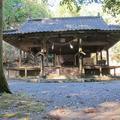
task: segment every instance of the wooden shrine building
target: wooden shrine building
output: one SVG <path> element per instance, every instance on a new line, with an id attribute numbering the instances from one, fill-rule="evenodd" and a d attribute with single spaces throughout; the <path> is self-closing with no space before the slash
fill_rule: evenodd
<path id="1" fill-rule="evenodd" d="M 58 18 L 36 19 L 32 19 L 25 22 L 21 27 L 16 30 L 12 30 L 4 31 L 4 41 L 5 41 L 21 50 L 20 55 L 19 64 L 20 65 L 15 68 L 18 70 L 23 70 L 22 66 L 26 66 L 23 61 L 23 57 L 25 59 L 29 53 L 30 54 L 34 57 L 33 63 L 34 64 L 28 65 L 31 71 L 37 70 L 41 70 L 37 74 L 43 75 L 47 75 L 55 73 L 63 74 L 67 76 L 72 76 L 77 75 L 75 76 L 84 75 L 92 75 L 109 74 L 110 69 L 113 67 L 109 65 L 109 54 L 108 49 L 118 42 L 120 38 L 120 26 L 118 25 L 108 25 L 108 24 L 104 22 L 103 18 L 99 16 L 86 16 L 82 17 L 78 17 Z M 94 53 L 94 59 L 90 58 L 92 53 Z M 104 59 L 103 57 L 103 51 L 106 51 Z M 25 74 L 26 76 L 27 72 L 25 69 Z M 38 60 L 39 56 L 41 56 L 40 59 L 39 58 Z"/>

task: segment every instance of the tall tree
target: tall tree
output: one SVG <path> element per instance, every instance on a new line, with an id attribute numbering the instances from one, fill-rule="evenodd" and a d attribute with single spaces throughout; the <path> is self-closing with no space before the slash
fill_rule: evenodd
<path id="1" fill-rule="evenodd" d="M 11 93 L 8 87 L 8 85 L 4 74 L 3 67 L 3 61 L 2 57 L 3 59 L 2 55 L 3 51 L 2 53 L 2 41 L 3 37 L 2 32 L 2 14 L 3 16 L 2 12 L 2 8 L 3 4 L 2 5 L 3 1 L 1 0 L 0 1 L 0 93 L 5 93 L 3 92 L 10 93 Z"/>

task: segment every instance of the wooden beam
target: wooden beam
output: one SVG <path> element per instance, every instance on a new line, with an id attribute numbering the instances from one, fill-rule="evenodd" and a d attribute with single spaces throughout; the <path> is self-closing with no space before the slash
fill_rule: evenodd
<path id="1" fill-rule="evenodd" d="M 100 58 L 102 61 L 103 57 L 102 55 L 103 55 L 101 50 L 100 53 Z"/>
<path id="2" fill-rule="evenodd" d="M 40 76 L 43 76 L 44 74 L 44 57 L 45 56 L 41 55 L 41 59 L 40 72 Z"/>
<path id="3" fill-rule="evenodd" d="M 96 64 L 97 66 L 98 58 L 98 52 L 96 52 Z"/>
<path id="4" fill-rule="evenodd" d="M 21 66 L 21 62 L 22 52 L 20 49 L 19 54 L 19 68 Z"/>
<path id="5" fill-rule="evenodd" d="M 110 44 L 108 42 L 96 41 L 98 42 L 94 41 L 83 41 L 82 44 L 82 46 L 104 46 Z"/>
<path id="6" fill-rule="evenodd" d="M 25 66 L 25 78 L 27 78 L 27 68 Z"/>
<path id="7" fill-rule="evenodd" d="M 109 67 L 109 50 L 107 48 L 106 52 L 107 58 L 107 64 Z"/>
<path id="8" fill-rule="evenodd" d="M 79 57 L 79 72 L 81 76 L 82 74 L 83 67 L 82 64 L 82 59 L 79 55 L 78 59 Z"/>

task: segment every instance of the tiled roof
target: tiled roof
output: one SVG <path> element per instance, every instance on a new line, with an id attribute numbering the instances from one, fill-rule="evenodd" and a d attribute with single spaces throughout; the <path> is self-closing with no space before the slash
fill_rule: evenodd
<path id="1" fill-rule="evenodd" d="M 120 25 L 109 25 L 109 28 L 112 30 L 120 30 Z"/>
<path id="2" fill-rule="evenodd" d="M 97 16 L 84 16 L 80 17 L 75 17 L 59 18 L 49 18 L 39 19 L 35 19 L 29 20 L 23 24 L 17 32 L 14 33 L 22 33 L 22 34 L 26 33 L 43 32 L 53 32 L 66 31 L 83 30 L 120 30 L 120 29 L 117 28 L 117 26 L 115 27 L 110 26 L 104 22 L 105 21 L 101 18 L 103 17 Z M 12 34 L 14 34 L 13 32 Z"/>

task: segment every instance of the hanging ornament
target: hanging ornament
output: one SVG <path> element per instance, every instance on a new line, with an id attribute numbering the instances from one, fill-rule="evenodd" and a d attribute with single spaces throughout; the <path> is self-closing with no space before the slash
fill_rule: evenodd
<path id="1" fill-rule="evenodd" d="M 70 48 L 73 49 L 73 46 L 70 42 L 69 45 L 70 43 Z"/>
<path id="2" fill-rule="evenodd" d="M 52 51 L 54 48 L 54 42 L 52 45 Z"/>

